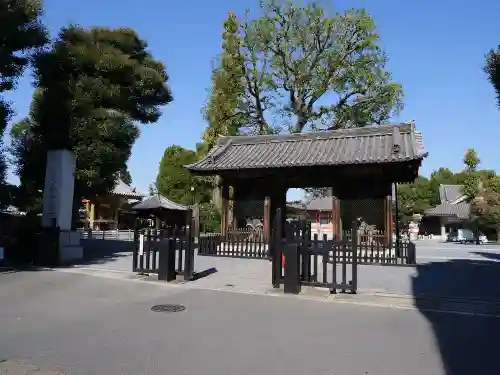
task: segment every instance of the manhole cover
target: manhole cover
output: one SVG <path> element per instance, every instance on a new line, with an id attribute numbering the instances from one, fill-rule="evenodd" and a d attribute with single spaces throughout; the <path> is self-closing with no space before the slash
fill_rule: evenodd
<path id="1" fill-rule="evenodd" d="M 185 306 L 176 304 L 159 304 L 161 305 L 156 305 L 151 308 L 151 311 L 158 312 L 167 312 L 165 313 L 174 312 L 180 312 L 185 310 Z"/>

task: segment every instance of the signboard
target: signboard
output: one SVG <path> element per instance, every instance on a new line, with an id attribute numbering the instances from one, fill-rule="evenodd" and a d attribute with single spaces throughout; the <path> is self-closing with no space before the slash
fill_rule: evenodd
<path id="1" fill-rule="evenodd" d="M 139 248 L 138 253 L 141 257 L 144 253 L 144 236 L 145 235 L 141 234 L 139 236 Z"/>

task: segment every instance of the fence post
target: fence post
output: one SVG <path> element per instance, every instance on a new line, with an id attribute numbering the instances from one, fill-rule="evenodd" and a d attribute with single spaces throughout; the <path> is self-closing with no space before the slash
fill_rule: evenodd
<path id="1" fill-rule="evenodd" d="M 137 267 L 138 263 L 139 241 L 139 230 L 136 229 L 133 234 L 133 252 L 132 271 L 135 272 L 136 272 Z"/>
<path id="2" fill-rule="evenodd" d="M 192 216 L 193 215 L 191 210 L 188 210 L 187 217 L 187 223 L 185 233 L 186 239 L 184 273 L 184 280 L 192 280 L 194 275 L 194 237 L 196 233 L 195 222 Z"/>
<path id="3" fill-rule="evenodd" d="M 354 295 L 357 291 L 358 277 L 357 271 L 358 273 L 358 230 L 357 221 L 353 221 L 351 229 L 352 237 L 351 242 L 352 240 L 352 287 L 351 291 Z"/>
<path id="4" fill-rule="evenodd" d="M 299 294 L 301 290 L 299 263 L 300 252 L 299 251 L 299 245 L 295 243 L 291 243 L 284 246 L 284 253 L 286 261 L 285 263 L 284 286 L 284 294 Z"/>
<path id="5" fill-rule="evenodd" d="M 408 264 L 416 264 L 416 246 L 414 242 L 410 241 L 408 243 L 407 250 Z"/>
<path id="6" fill-rule="evenodd" d="M 175 254 L 176 240 L 174 237 L 173 241 L 171 238 L 165 239 L 163 235 L 159 243 L 159 261 L 158 280 L 170 282 L 176 279 L 175 264 Z"/>
<path id="7" fill-rule="evenodd" d="M 282 212 L 279 207 L 276 211 L 274 219 L 273 226 L 271 233 L 271 239 L 269 242 L 269 247 L 268 251 L 270 251 L 272 259 L 272 283 L 274 288 L 280 288 L 280 283 L 282 267 L 282 256 L 281 258 L 283 242 L 282 237 L 282 222 L 281 218 Z"/>

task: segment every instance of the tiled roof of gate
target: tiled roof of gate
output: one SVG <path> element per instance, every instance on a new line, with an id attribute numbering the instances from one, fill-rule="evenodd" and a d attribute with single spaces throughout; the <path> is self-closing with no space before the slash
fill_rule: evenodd
<path id="1" fill-rule="evenodd" d="M 354 164 L 368 164 L 400 162 L 422 159 L 427 156 L 423 146 L 422 136 L 413 123 L 374 126 L 321 132 L 257 136 L 235 136 L 219 138 L 218 143 L 205 158 L 185 167 L 194 172 L 214 172 L 227 170 L 273 168 L 345 165 Z"/>

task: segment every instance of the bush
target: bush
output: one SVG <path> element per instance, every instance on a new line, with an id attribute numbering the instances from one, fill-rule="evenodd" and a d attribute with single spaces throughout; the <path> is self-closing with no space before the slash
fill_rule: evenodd
<path id="1" fill-rule="evenodd" d="M 26 216 L 20 218 L 17 226 L 12 232 L 8 247 L 6 247 L 6 252 L 5 257 L 8 262 L 14 265 L 22 265 L 30 263 L 34 260 L 39 244 L 38 239 L 38 235 L 41 226 L 40 219 L 37 215 L 28 213 Z"/>
<path id="2" fill-rule="evenodd" d="M 211 203 L 201 203 L 200 206 L 200 232 L 211 233 L 216 233 L 220 232 L 221 228 L 221 215 L 219 211 L 215 205 Z"/>

